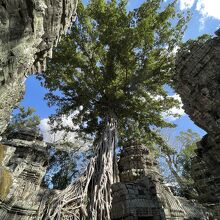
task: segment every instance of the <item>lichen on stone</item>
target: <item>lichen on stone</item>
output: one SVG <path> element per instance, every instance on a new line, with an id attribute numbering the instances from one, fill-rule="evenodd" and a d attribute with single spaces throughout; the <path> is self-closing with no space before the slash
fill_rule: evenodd
<path id="1" fill-rule="evenodd" d="M 4 151 L 5 149 L 4 145 L 0 144 L 0 164 L 1 164 L 4 158 Z"/>
<path id="2" fill-rule="evenodd" d="M 1 31 L 0 36 L 0 116 L 0 134 L 2 134 L 6 128 L 13 108 L 17 105 L 22 98 L 25 90 L 24 85 L 25 77 L 30 74 L 44 71 L 46 66 L 46 58 L 51 56 L 53 47 L 57 45 L 59 39 L 61 34 L 65 33 L 72 20 L 71 18 L 75 16 L 76 7 L 78 0 L 55 1 L 35 0 L 22 1 L 24 0 L 7 0 L 0 4 L 0 15 L 1 19 L 0 26 Z"/>
<path id="3" fill-rule="evenodd" d="M 220 219 L 220 212 L 215 210 L 219 210 L 220 193 L 219 175 L 220 165 L 220 149 L 219 145 L 220 141 L 220 74 L 219 70 L 220 68 L 220 42 L 219 29 L 217 32 L 218 36 L 211 38 L 207 36 L 203 36 L 196 40 L 192 40 L 186 43 L 179 51 L 176 58 L 176 73 L 174 77 L 175 90 L 180 96 L 183 103 L 185 112 L 186 112 L 196 125 L 205 130 L 207 133 L 197 145 L 196 156 L 192 162 L 192 174 L 198 194 L 198 200 L 211 210 L 215 219 Z"/>
<path id="4" fill-rule="evenodd" d="M 0 199 L 4 200 L 7 196 L 10 190 L 10 188 L 12 184 L 12 178 L 9 171 L 5 168 L 1 166 L 2 163 L 4 159 L 5 153 L 5 146 L 1 144 L 0 145 Z"/>
<path id="5" fill-rule="evenodd" d="M 2 167 L 0 169 L 0 199 L 4 200 L 7 196 L 10 191 L 10 187 L 11 187 L 13 180 L 12 182 L 12 178 L 9 171 L 6 169 Z"/>

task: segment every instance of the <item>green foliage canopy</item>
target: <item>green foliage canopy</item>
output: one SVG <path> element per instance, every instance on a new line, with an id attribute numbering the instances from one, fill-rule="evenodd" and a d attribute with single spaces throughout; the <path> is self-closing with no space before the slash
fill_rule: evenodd
<path id="1" fill-rule="evenodd" d="M 46 97 L 50 106 L 57 105 L 57 112 L 51 116 L 51 121 L 57 120 L 58 124 L 57 129 L 63 129 L 62 120 L 62 115 L 70 115 L 77 110 L 78 114 L 73 118 L 73 122 L 80 126 L 79 130 L 89 134 L 95 135 L 101 131 L 107 118 L 112 116 L 117 119 L 119 132 L 125 135 L 129 123 L 134 124 L 141 134 L 146 133 L 150 138 L 154 138 L 157 134 L 150 127 L 162 127 L 173 126 L 164 120 L 161 113 L 167 111 L 178 103 L 172 97 L 168 96 L 164 89 L 164 85 L 171 83 L 171 79 L 174 73 L 174 55 L 173 50 L 180 44 L 188 17 L 184 18 L 182 14 L 178 14 L 175 10 L 176 1 L 170 3 L 162 8 L 163 0 L 149 0 L 145 2 L 138 8 L 128 12 L 126 9 L 127 4 L 127 0 L 112 0 L 108 1 L 102 0 L 91 0 L 86 7 L 79 1 L 77 12 L 78 16 L 67 36 L 63 36 L 62 40 L 54 52 L 53 59 L 49 61 L 48 68 L 45 74 L 41 76 L 44 86 L 50 90 Z"/>
<path id="2" fill-rule="evenodd" d="M 50 156 L 49 164 L 46 175 L 45 174 L 44 180 L 42 184 L 43 186 L 50 187 L 52 186 L 53 189 L 58 189 L 62 190 L 64 189 L 70 184 L 73 177 L 77 171 L 77 165 L 72 154 L 70 154 L 64 151 L 56 150 L 56 152 Z"/>

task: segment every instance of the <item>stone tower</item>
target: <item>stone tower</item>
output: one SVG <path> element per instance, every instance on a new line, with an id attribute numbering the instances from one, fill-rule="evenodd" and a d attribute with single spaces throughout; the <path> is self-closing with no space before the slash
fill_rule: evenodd
<path id="1" fill-rule="evenodd" d="M 197 156 L 193 158 L 192 164 L 192 168 L 191 172 L 195 183 L 195 187 L 197 190 L 199 195 L 198 199 L 201 204 L 202 204 L 210 210 L 213 214 L 215 218 L 216 219 L 220 219 L 220 175 L 213 175 L 211 170 L 209 170 L 203 158 L 203 154 L 200 147 L 200 142 L 196 145 L 198 145 Z"/>
<path id="2" fill-rule="evenodd" d="M 199 193 L 199 198 L 200 202 L 213 211 L 213 216 L 220 220 L 220 144 L 220 70 L 220 29 L 216 32 L 216 36 L 207 40 L 202 38 L 198 40 L 187 42 L 185 46 L 177 53 L 176 64 L 176 74 L 174 78 L 176 92 L 180 95 L 186 112 L 195 123 L 198 126 L 205 130 L 207 133 L 198 144 L 197 155 L 193 163 L 192 173 L 194 176 L 195 185 Z"/>
<path id="3" fill-rule="evenodd" d="M 200 206 L 183 198 L 178 198 L 174 196 L 169 188 L 163 183 L 163 179 L 158 169 L 156 160 L 146 147 L 142 145 L 138 145 L 134 144 L 134 145 L 127 146 L 122 150 L 121 157 L 119 162 L 120 182 L 116 183 L 112 186 L 113 195 L 112 218 L 114 220 L 154 220 L 173 220 L 194 219 L 203 220 L 207 219 L 204 212 Z"/>

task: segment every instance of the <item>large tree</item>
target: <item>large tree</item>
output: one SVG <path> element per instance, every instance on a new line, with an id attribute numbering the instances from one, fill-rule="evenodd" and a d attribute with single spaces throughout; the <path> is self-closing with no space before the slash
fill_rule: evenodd
<path id="1" fill-rule="evenodd" d="M 76 217 L 92 219 L 110 219 L 111 196 L 110 187 L 114 180 L 113 170 L 114 152 L 117 140 L 116 134 L 122 134 L 124 141 L 129 128 L 134 124 L 136 133 L 153 141 L 158 141 L 158 135 L 152 128 L 174 126 L 163 119 L 162 114 L 178 103 L 173 98 L 168 96 L 163 86 L 170 83 L 174 72 L 174 49 L 180 44 L 185 26 L 186 19 L 175 11 L 175 1 L 166 5 L 162 0 L 149 0 L 145 2 L 138 8 L 127 12 L 127 0 L 91 0 L 86 7 L 79 1 L 77 12 L 78 16 L 72 27 L 54 52 L 53 59 L 49 62 L 47 71 L 42 76 L 44 86 L 48 88 L 50 92 L 46 95 L 49 105 L 57 105 L 57 112 L 51 116 L 51 122 L 58 122 L 56 129 L 62 129 L 71 130 L 71 128 L 63 127 L 62 122 L 63 115 L 69 115 L 75 124 L 79 126 L 79 131 L 88 134 L 96 139 L 95 149 L 96 155 L 91 161 L 87 171 L 85 184 L 81 187 L 84 198 L 81 197 L 81 211 L 72 213 Z M 58 210 L 66 210 L 62 202 L 62 208 L 47 212 L 51 216 L 59 216 Z M 72 208 L 74 198 L 71 198 Z M 72 215 L 66 211 L 67 216 Z M 74 115 L 75 110 L 79 113 Z M 56 205 L 61 203 L 55 201 Z"/>

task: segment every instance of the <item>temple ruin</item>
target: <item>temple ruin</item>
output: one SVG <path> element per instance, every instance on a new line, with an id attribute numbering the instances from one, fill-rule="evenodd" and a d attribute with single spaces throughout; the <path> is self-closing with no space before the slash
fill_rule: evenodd
<path id="1" fill-rule="evenodd" d="M 45 143 L 41 135 L 37 131 L 26 128 L 12 133 L 1 141 L 0 148 L 1 154 L 2 154 L 0 170 L 0 219 L 5 220 L 20 219 L 24 220 L 31 219 L 36 219 L 42 198 L 46 192 L 46 189 L 41 187 L 41 183 L 46 171 L 48 163 L 48 154 Z"/>
<path id="2" fill-rule="evenodd" d="M 176 92 L 181 96 L 185 111 L 198 126 L 204 129 L 207 133 L 199 143 L 198 142 L 197 156 L 194 160 L 194 167 L 192 173 L 194 177 L 196 187 L 199 193 L 199 201 L 211 210 L 216 219 L 220 219 L 220 149 L 219 145 L 220 141 L 220 114 L 219 110 L 220 104 L 220 74 L 219 70 L 220 66 L 220 31 L 216 31 L 217 36 L 206 41 L 201 39 L 197 41 L 192 41 L 186 44 L 186 46 L 179 51 L 176 63 L 176 74 L 174 79 Z"/>
<path id="3" fill-rule="evenodd" d="M 2 134 L 6 128 L 12 110 L 20 101 L 23 97 L 25 89 L 24 82 L 28 74 L 39 72 L 45 69 L 46 63 L 46 58 L 52 56 L 52 50 L 54 46 L 56 46 L 62 34 L 64 34 L 72 20 L 74 20 L 77 0 L 54 1 L 44 0 L 0 0 L 0 80 L 0 134 Z"/>
<path id="4" fill-rule="evenodd" d="M 113 184 L 112 188 L 113 192 L 112 213 L 112 220 L 141 220 L 141 219 L 158 220 L 164 219 L 171 220 L 195 219 L 202 220 L 209 219 L 205 209 L 197 203 L 187 200 L 184 198 L 174 196 L 169 187 L 166 186 L 159 171 L 157 163 L 153 156 L 149 151 L 146 146 L 133 144 L 132 146 L 127 146 L 123 149 L 119 163 L 120 182 Z"/>
<path id="5" fill-rule="evenodd" d="M 154 220 L 169 219 L 184 220 L 182 219 L 206 220 L 210 219 L 206 209 L 197 203 L 179 197 L 175 197 L 169 188 L 164 184 L 163 179 L 160 173 L 155 159 L 145 146 L 130 145 L 126 147 L 122 152 L 120 162 L 119 160 L 120 181 L 112 185 L 112 193 L 113 197 L 111 219 L 116 220 L 120 219 L 131 220 L 150 219 Z M 1 155 L 0 184 L 1 188 L 0 195 L 0 219 L 5 220 L 14 219 L 25 220 L 36 219 L 43 203 L 47 202 L 47 199 L 54 193 L 58 193 L 42 187 L 41 184 L 47 168 L 49 155 L 47 149 L 47 145 L 43 140 L 41 135 L 36 131 L 27 128 L 13 132 L 1 141 Z"/>
<path id="6" fill-rule="evenodd" d="M 77 4 L 77 0 L 54 1 L 44 0 L 27 1 L 19 0 L 0 0 L 0 15 L 1 19 L 0 26 L 1 31 L 0 36 L 0 135 L 6 129 L 12 109 L 22 98 L 25 90 L 24 85 L 25 77 L 30 73 L 44 70 L 46 57 L 52 57 L 52 49 L 58 42 L 62 33 L 66 31 L 69 25 L 74 18 Z M 193 162 L 193 170 L 196 187 L 199 193 L 199 202 L 213 213 L 213 219 L 220 219 L 220 113 L 219 109 L 220 105 L 220 34 L 218 30 L 215 37 L 206 41 L 194 41 L 179 51 L 176 63 L 175 89 L 180 95 L 184 104 L 185 111 L 197 125 L 205 130 L 207 134 L 198 145 L 197 156 Z M 119 164 L 120 181 L 112 186 L 113 196 L 112 219 L 116 220 L 123 219 L 129 220 L 146 219 L 150 220 L 169 219 L 211 219 L 204 208 L 196 203 L 183 198 L 175 197 L 167 186 L 163 183 L 163 179 L 158 170 L 156 162 L 146 147 L 130 145 L 124 148 Z M 14 132 L 6 139 L 2 140 L 0 146 L 0 220 L 25 220 L 36 219 L 43 198 L 51 193 L 40 186 L 47 167 L 46 144 L 42 141 L 42 137 L 35 132 L 26 130 Z"/>
<path id="7" fill-rule="evenodd" d="M 0 63 L 0 139 L 7 126 L 12 110 L 20 101 L 23 97 L 25 89 L 24 83 L 27 76 L 32 73 L 41 71 L 45 69 L 46 62 L 46 58 L 52 56 L 52 50 L 74 19 L 77 4 L 77 0 L 54 1 L 42 0 L 32 0 L 28 1 L 20 0 L 0 0 Z M 0 181 L 1 185 L 0 194 L 0 219 L 10 220 L 15 219 L 35 219 L 43 193 L 40 184 L 47 167 L 45 155 L 45 144 L 40 136 L 34 137 L 30 134 L 23 133 L 23 134 L 16 134 L 8 140 L 4 140 L 0 146 Z"/>

